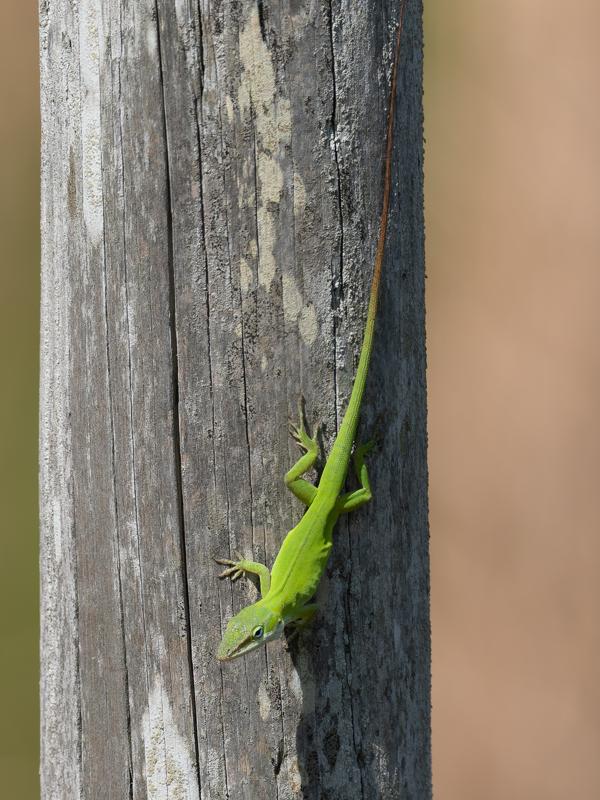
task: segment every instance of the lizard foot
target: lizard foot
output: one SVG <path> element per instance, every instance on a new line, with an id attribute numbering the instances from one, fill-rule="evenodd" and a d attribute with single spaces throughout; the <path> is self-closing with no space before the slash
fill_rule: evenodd
<path id="1" fill-rule="evenodd" d="M 218 575 L 219 579 L 231 578 L 232 582 L 237 580 L 244 575 L 245 571 L 243 564 L 244 560 L 237 554 L 235 554 L 237 560 L 213 558 L 216 563 L 227 567 L 223 572 Z"/>
<path id="2" fill-rule="evenodd" d="M 318 426 L 315 432 L 314 437 L 310 437 L 305 427 L 305 401 L 302 395 L 300 397 L 298 409 L 299 422 L 297 424 L 290 420 L 289 423 L 289 432 L 300 448 L 306 452 L 318 452 L 318 447 L 317 437 L 318 431 Z"/>
<path id="3" fill-rule="evenodd" d="M 378 445 L 375 439 L 372 439 L 363 444 L 356 447 L 354 451 L 354 456 L 355 461 L 361 460 Z"/>
<path id="4" fill-rule="evenodd" d="M 236 581 L 243 576 L 247 577 L 256 585 L 258 578 L 258 587 L 260 592 L 263 596 L 269 591 L 270 585 L 270 573 L 268 569 L 265 565 L 242 558 L 236 553 L 236 560 L 226 559 L 214 559 L 217 563 L 227 567 L 218 577 L 221 579 L 231 578 L 232 582 Z"/>

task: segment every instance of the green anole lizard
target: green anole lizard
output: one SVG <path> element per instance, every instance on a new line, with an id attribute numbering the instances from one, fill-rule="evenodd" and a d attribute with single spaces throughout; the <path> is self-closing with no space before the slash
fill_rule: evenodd
<path id="1" fill-rule="evenodd" d="M 219 660 L 228 661 L 245 654 L 282 635 L 286 626 L 302 627 L 311 620 L 318 608 L 313 599 L 326 566 L 333 541 L 333 529 L 340 515 L 358 508 L 369 501 L 372 495 L 364 458 L 373 443 L 356 447 L 353 457 L 354 468 L 361 488 L 348 493 L 343 492 L 352 453 L 373 345 L 381 272 L 384 253 L 391 191 L 391 166 L 397 73 L 404 7 L 406 0 L 402 0 L 392 70 L 388 111 L 383 200 L 368 310 L 359 361 L 347 410 L 317 486 L 300 477 L 312 467 L 318 456 L 317 436 L 311 438 L 305 428 L 301 402 L 299 423 L 289 428 L 304 454 L 285 476 L 286 486 L 308 507 L 302 519 L 285 537 L 270 573 L 266 565 L 243 559 L 216 559 L 217 563 L 227 566 L 219 577 L 235 580 L 248 572 L 259 577 L 261 599 L 244 608 L 229 621 L 217 654 Z"/>

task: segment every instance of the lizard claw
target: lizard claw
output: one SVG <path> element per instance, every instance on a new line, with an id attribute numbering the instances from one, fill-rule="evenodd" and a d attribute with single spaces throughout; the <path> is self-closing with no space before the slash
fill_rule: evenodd
<path id="1" fill-rule="evenodd" d="M 224 565 L 233 565 L 236 563 L 235 562 L 229 559 L 222 559 L 214 557 L 213 559 L 217 564 Z"/>

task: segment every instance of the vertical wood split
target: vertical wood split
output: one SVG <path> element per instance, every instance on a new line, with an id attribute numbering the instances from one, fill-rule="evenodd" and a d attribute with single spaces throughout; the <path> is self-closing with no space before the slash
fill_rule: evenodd
<path id="1" fill-rule="evenodd" d="M 42 281 L 40 454 L 42 617 L 42 797 L 49 798 L 252 800 L 414 798 L 430 797 L 430 674 L 424 316 L 421 0 L 409 0 L 403 37 L 394 152 L 394 188 L 377 340 L 362 420 L 362 434 L 381 441 L 371 465 L 375 501 L 339 526 L 329 570 L 319 590 L 320 614 L 289 654 L 279 644 L 221 668 L 214 656 L 225 620 L 256 596 L 252 585 L 218 583 L 212 557 L 238 551 L 271 565 L 283 537 L 302 512 L 281 480 L 295 456 L 286 428 L 302 391 L 327 451 L 349 396 L 362 333 L 381 204 L 385 114 L 398 1 L 343 3 L 332 0 L 196 0 L 54 0 L 40 3 L 42 111 Z"/>

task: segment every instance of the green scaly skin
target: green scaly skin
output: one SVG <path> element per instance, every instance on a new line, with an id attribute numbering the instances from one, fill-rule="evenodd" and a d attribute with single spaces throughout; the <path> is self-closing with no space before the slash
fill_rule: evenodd
<path id="1" fill-rule="evenodd" d="M 215 559 L 227 567 L 219 577 L 235 580 L 246 574 L 253 574 L 259 577 L 261 599 L 242 610 L 229 621 L 217 654 L 219 661 L 228 661 L 250 652 L 268 641 L 280 637 L 287 626 L 302 627 L 311 620 L 318 608 L 312 601 L 326 566 L 333 542 L 333 530 L 340 515 L 358 508 L 368 502 L 372 496 L 364 457 L 371 447 L 371 443 L 356 448 L 353 458 L 354 467 L 361 489 L 348 493 L 343 493 L 356 433 L 374 340 L 375 323 L 389 209 L 391 182 L 391 164 L 397 71 L 405 0 L 401 6 L 392 74 L 388 113 L 383 203 L 368 311 L 359 362 L 348 407 L 317 487 L 300 477 L 313 466 L 318 455 L 317 437 L 311 438 L 305 429 L 303 408 L 301 403 L 299 425 L 291 425 L 291 433 L 305 453 L 285 476 L 286 485 L 308 508 L 297 525 L 286 535 L 270 573 L 266 566 L 240 558 L 235 561 L 224 559 Z"/>

